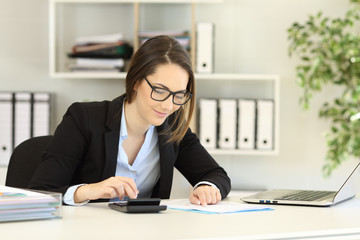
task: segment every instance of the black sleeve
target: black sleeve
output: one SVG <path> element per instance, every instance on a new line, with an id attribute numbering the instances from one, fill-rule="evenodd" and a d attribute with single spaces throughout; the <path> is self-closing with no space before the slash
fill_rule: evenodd
<path id="1" fill-rule="evenodd" d="M 231 183 L 230 179 L 224 169 L 218 165 L 218 164 L 211 156 L 201 144 L 197 137 L 189 128 L 186 134 L 181 142 L 179 146 L 179 154 L 175 164 L 175 166 L 184 176 L 190 183 L 193 186 L 202 181 L 207 181 L 212 183 L 216 185 L 219 189 L 223 200 L 226 197 L 230 191 L 231 187 Z"/>

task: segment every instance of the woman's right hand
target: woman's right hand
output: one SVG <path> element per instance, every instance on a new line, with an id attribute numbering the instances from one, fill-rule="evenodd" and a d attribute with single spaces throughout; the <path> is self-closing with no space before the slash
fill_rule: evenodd
<path id="1" fill-rule="evenodd" d="M 116 177 L 111 177 L 107 179 L 97 183 L 89 184 L 80 186 L 74 193 L 74 203 L 80 203 L 88 200 L 105 199 L 110 199 L 118 196 L 120 200 L 125 196 L 132 198 L 136 198 L 139 192 L 135 183 L 133 179 L 128 177 L 114 176 Z"/>

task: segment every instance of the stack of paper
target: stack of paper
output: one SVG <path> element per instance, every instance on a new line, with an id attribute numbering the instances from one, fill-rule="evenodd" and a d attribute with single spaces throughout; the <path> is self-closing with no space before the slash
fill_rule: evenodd
<path id="1" fill-rule="evenodd" d="M 125 60 L 130 58 L 133 52 L 133 48 L 125 41 L 122 33 L 114 33 L 116 34 L 101 35 L 82 37 L 77 38 L 75 44 L 68 55 L 69 57 L 74 59 L 74 63 L 70 67 L 71 71 L 107 71 L 113 72 L 124 71 L 125 64 Z"/>
<path id="2" fill-rule="evenodd" d="M 0 222 L 41 219 L 54 218 L 60 218 L 61 216 L 62 197 L 60 193 L 48 193 L 30 191 L 21 189 L 3 186 L 0 185 Z"/>

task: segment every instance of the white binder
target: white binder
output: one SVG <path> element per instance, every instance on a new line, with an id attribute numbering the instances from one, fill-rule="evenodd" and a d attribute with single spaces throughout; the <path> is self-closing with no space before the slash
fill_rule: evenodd
<path id="1" fill-rule="evenodd" d="M 196 39 L 196 72 L 201 73 L 212 73 L 213 71 L 213 64 L 214 36 L 214 27 L 213 23 L 205 22 L 199 22 L 201 23 L 197 23 L 196 30 L 197 34 Z"/>
<path id="2" fill-rule="evenodd" d="M 238 102 L 238 141 L 237 145 L 239 149 L 254 149 L 255 147 L 255 134 L 256 112 L 256 104 L 255 100 L 245 99 L 239 99 Z"/>
<path id="3" fill-rule="evenodd" d="M 274 129 L 274 104 L 273 100 L 257 100 L 257 131 L 256 144 L 256 148 L 260 150 L 269 150 L 273 149 L 274 135 L 273 137 Z"/>
<path id="4" fill-rule="evenodd" d="M 217 100 L 215 99 L 199 99 L 199 138 L 201 143 L 205 148 L 210 149 L 215 149 L 216 147 L 217 135 Z"/>
<path id="5" fill-rule="evenodd" d="M 14 124 L 15 122 L 14 131 L 14 148 L 22 142 L 30 138 L 31 136 L 31 93 L 25 92 L 18 92 L 20 93 L 15 93 L 15 115 Z"/>
<path id="6" fill-rule="evenodd" d="M 12 151 L 12 128 L 13 114 L 12 101 L 13 97 L 12 93 L 5 92 L 1 92 L 3 93 L 0 93 L 0 165 L 7 165 L 9 161 Z"/>
<path id="7" fill-rule="evenodd" d="M 235 99 L 219 99 L 219 137 L 218 142 L 219 148 L 226 149 L 235 149 L 236 147 L 236 135 L 237 113 L 237 100 Z"/>
<path id="8" fill-rule="evenodd" d="M 34 93 L 33 96 L 33 133 L 32 137 L 47 135 L 49 135 L 50 129 L 50 94 L 48 93 Z"/>

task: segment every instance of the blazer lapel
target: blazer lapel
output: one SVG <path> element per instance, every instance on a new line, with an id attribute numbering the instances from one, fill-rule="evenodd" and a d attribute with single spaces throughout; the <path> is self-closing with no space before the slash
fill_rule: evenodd
<path id="1" fill-rule="evenodd" d="M 175 147 L 173 143 L 166 143 L 167 139 L 168 141 L 168 136 L 160 134 L 159 135 L 159 142 L 160 164 L 160 178 L 158 183 L 159 185 L 159 192 L 157 195 L 161 198 L 169 198 L 170 196 L 172 184 L 173 176 L 173 170 L 176 158 Z M 165 122 L 165 123 L 158 127 L 158 133 L 160 133 L 164 129 L 167 124 L 167 122 Z"/>
<path id="2" fill-rule="evenodd" d="M 123 95 L 115 99 L 109 104 L 109 108 L 106 123 L 105 123 L 109 131 L 104 134 L 105 142 L 105 160 L 104 167 L 102 175 L 102 181 L 112 176 L 115 176 L 116 166 L 117 162 L 118 148 L 120 129 L 120 122 L 121 118 L 123 101 L 126 95 Z"/>

